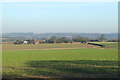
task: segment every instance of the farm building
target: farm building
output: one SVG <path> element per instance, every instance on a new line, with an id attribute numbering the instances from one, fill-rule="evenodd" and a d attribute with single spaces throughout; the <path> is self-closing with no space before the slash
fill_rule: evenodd
<path id="1" fill-rule="evenodd" d="M 44 43 L 46 41 L 44 40 L 40 40 L 39 43 Z"/>
<path id="2" fill-rule="evenodd" d="M 23 44 L 28 44 L 28 41 L 24 40 L 26 41 L 23 41 Z"/>
<path id="3" fill-rule="evenodd" d="M 34 41 L 34 44 L 39 44 L 41 42 L 39 41 Z"/>

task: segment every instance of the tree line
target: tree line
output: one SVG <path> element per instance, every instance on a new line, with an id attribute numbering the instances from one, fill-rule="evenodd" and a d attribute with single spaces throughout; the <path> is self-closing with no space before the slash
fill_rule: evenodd
<path id="1" fill-rule="evenodd" d="M 96 39 L 92 39 L 92 40 L 88 38 L 79 36 L 74 37 L 76 36 L 71 37 L 73 38 L 71 39 L 70 39 L 66 37 L 61 37 L 59 38 L 55 36 L 52 36 L 48 39 L 44 38 L 40 40 L 35 41 L 37 40 L 16 40 L 14 43 L 15 44 L 20 44 L 24 43 L 24 41 L 28 42 L 27 43 L 27 44 L 31 44 L 42 43 L 69 43 L 78 42 L 83 43 L 92 42 L 90 41 L 95 42 L 102 42 L 107 40 L 104 34 L 101 35 L 101 36 Z"/>

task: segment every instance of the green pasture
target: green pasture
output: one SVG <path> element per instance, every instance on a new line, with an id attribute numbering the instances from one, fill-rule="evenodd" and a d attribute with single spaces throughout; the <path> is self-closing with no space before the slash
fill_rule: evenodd
<path id="1" fill-rule="evenodd" d="M 75 44 L 67 43 L 68 44 L 64 44 L 60 43 L 62 44 L 56 43 L 54 44 L 3 44 L 2 47 L 3 50 L 13 51 L 18 50 L 31 50 L 35 49 L 33 50 L 39 49 L 37 50 L 43 49 L 47 49 L 60 48 L 90 48 L 95 47 L 93 45 L 83 44 L 79 43 Z"/>
<path id="2" fill-rule="evenodd" d="M 9 50 L 8 48 L 9 47 L 4 45 L 4 48 L 2 52 L 2 67 L 3 73 L 2 71 L 3 77 L 20 77 L 39 78 L 84 78 L 97 77 L 97 78 L 101 77 L 106 78 L 104 77 L 111 78 L 109 77 L 114 78 L 118 77 L 117 73 L 118 71 L 118 49 L 116 48 L 102 48 L 104 49 L 98 48 L 86 47 L 81 47 L 83 46 L 79 44 L 79 49 L 62 49 L 56 50 L 58 49 L 52 50 L 21 50 L 24 48 L 18 49 L 14 48 L 13 46 L 22 46 L 26 48 L 27 45 L 23 46 L 19 45 L 11 45 L 13 50 Z M 69 46 L 67 46 L 72 44 L 64 44 L 65 48 L 69 48 Z M 56 47 L 56 44 L 52 44 L 52 46 L 55 45 Z M 113 45 L 115 44 L 110 43 Z M 39 45 L 35 45 L 38 46 L 39 48 Z M 30 46 L 29 44 L 28 48 Z M 75 46 L 74 44 L 73 46 Z M 78 45 L 77 46 L 78 48 Z"/>

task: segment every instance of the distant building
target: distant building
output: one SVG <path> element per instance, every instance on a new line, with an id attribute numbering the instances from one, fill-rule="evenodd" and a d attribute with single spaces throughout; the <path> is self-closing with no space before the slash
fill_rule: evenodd
<path id="1" fill-rule="evenodd" d="M 37 41 L 34 41 L 34 44 L 39 44 L 41 42 Z"/>
<path id="2" fill-rule="evenodd" d="M 45 43 L 46 40 L 40 40 L 39 43 Z"/>
<path id="3" fill-rule="evenodd" d="M 23 44 L 27 44 L 29 43 L 25 40 L 24 42 L 23 40 Z"/>

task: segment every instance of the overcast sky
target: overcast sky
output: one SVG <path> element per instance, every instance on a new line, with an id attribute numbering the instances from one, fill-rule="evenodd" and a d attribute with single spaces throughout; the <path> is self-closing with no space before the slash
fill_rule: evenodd
<path id="1" fill-rule="evenodd" d="M 56 32 L 78 32 L 92 33 L 96 32 L 101 33 L 114 33 L 118 31 L 118 22 L 117 24 L 118 18 L 118 7 L 117 2 L 24 2 L 20 3 L 14 2 L 10 2 L 12 3 L 3 3 L 2 8 L 3 30 L 4 34 L 6 32 L 32 32 L 37 33 Z"/>

